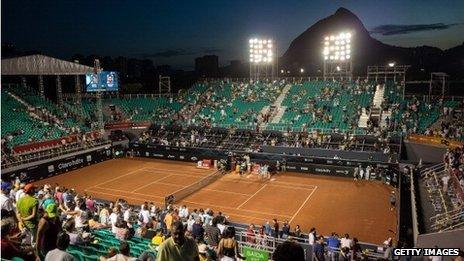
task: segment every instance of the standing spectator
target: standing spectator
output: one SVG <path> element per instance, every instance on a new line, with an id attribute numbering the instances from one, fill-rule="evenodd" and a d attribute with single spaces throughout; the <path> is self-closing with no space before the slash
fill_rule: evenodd
<path id="1" fill-rule="evenodd" d="M 265 231 L 266 235 L 271 236 L 272 234 L 272 229 L 269 223 L 269 221 L 267 221 L 264 225 L 264 233 Z"/>
<path id="2" fill-rule="evenodd" d="M 92 212 L 92 213 L 96 211 L 95 206 L 95 201 L 93 200 L 91 195 L 88 195 L 86 198 L 85 202 L 86 208 L 87 209 Z"/>
<path id="3" fill-rule="evenodd" d="M 219 242 L 220 236 L 220 231 L 218 227 L 217 229 L 217 218 L 213 218 L 212 223 L 211 225 L 207 224 L 205 229 L 206 243 L 211 246 L 215 248 L 217 247 Z"/>
<path id="4" fill-rule="evenodd" d="M 116 226 L 119 216 L 119 209 L 116 207 L 114 207 L 112 212 L 109 217 L 109 220 L 112 228 L 112 232 L 115 233 L 116 233 L 117 228 Z"/>
<path id="5" fill-rule="evenodd" d="M 238 244 L 235 239 L 235 231 L 234 227 L 228 227 L 225 231 L 223 238 L 219 242 L 217 251 L 218 253 L 218 257 L 222 259 L 220 260 L 226 261 L 230 260 L 231 261 L 236 260 L 236 258 L 241 258 L 241 257 L 238 250 Z"/>
<path id="6" fill-rule="evenodd" d="M 123 220 L 126 222 L 130 222 L 130 220 L 132 213 L 132 209 L 133 211 L 132 207 L 130 207 L 126 209 L 123 215 Z"/>
<path id="7" fill-rule="evenodd" d="M 150 219 L 149 220 L 150 214 L 150 213 L 148 209 L 148 205 L 147 204 L 143 204 L 145 205 L 142 205 L 139 215 L 139 220 L 141 224 L 141 225 L 145 225 L 145 224 L 149 223 Z"/>
<path id="8" fill-rule="evenodd" d="M 327 238 L 328 254 L 330 260 L 337 260 L 338 251 L 340 247 L 340 241 L 337 234 L 334 231 L 328 239 Z"/>
<path id="9" fill-rule="evenodd" d="M 391 210 L 392 212 L 395 208 L 396 202 L 396 198 L 395 191 L 393 190 L 390 195 L 390 200 Z"/>
<path id="10" fill-rule="evenodd" d="M 195 223 L 195 219 L 194 221 L 193 215 L 189 215 L 189 217 L 187 221 L 187 230 L 188 232 L 192 232 L 193 228 L 193 224 Z"/>
<path id="11" fill-rule="evenodd" d="M 18 220 L 24 224 L 24 226 L 31 238 L 31 243 L 35 243 L 36 239 L 38 220 L 38 200 L 33 197 L 34 192 L 36 187 L 32 184 L 27 184 L 24 188 L 24 193 L 25 195 L 21 197 L 17 203 L 17 214 Z"/>
<path id="12" fill-rule="evenodd" d="M 43 259 L 47 254 L 50 251 L 57 247 L 56 243 L 58 239 L 58 235 L 61 231 L 61 223 L 58 216 L 58 209 L 56 203 L 51 203 L 53 204 L 49 204 L 45 210 L 45 213 L 40 220 L 38 224 L 37 239 L 36 250 L 37 256 Z"/>
<path id="13" fill-rule="evenodd" d="M 273 219 L 273 229 L 272 236 L 278 238 L 279 236 L 279 222 L 278 224 L 277 219 Z"/>
<path id="14" fill-rule="evenodd" d="M 185 261 L 199 261 L 199 256 L 198 247 L 194 240 L 185 236 L 185 229 L 182 222 L 174 222 L 170 228 L 171 232 L 171 237 L 163 242 L 160 246 L 158 251 L 157 260 L 158 261 L 182 260 Z"/>
<path id="15" fill-rule="evenodd" d="M 308 234 L 308 241 L 309 245 L 314 245 L 314 244 L 316 240 L 316 230 L 313 226 L 313 228 L 311 228 Z"/>
<path id="16" fill-rule="evenodd" d="M 297 224 L 295 227 L 294 236 L 297 237 L 301 237 L 302 233 L 300 226 Z"/>
<path id="17" fill-rule="evenodd" d="M 360 244 L 358 242 L 357 238 L 353 238 L 353 243 L 351 256 L 352 260 L 361 260 L 362 250 Z"/>
<path id="18" fill-rule="evenodd" d="M 288 221 L 289 220 L 285 221 L 282 227 L 281 237 L 284 239 L 288 238 L 288 237 L 290 233 L 290 226 Z"/>
<path id="19" fill-rule="evenodd" d="M 255 235 L 254 228 L 255 230 L 254 224 L 250 224 L 248 228 L 246 230 L 246 242 L 252 244 L 256 243 L 255 242 Z"/>
<path id="20" fill-rule="evenodd" d="M 27 184 L 21 183 L 19 189 L 16 191 L 15 196 L 15 202 L 18 202 L 20 198 L 24 196 L 24 189 L 26 185 Z"/>
<path id="21" fill-rule="evenodd" d="M 167 230 L 167 233 L 170 234 L 170 229 L 173 223 L 173 214 L 171 210 L 169 210 L 165 216 L 164 218 L 164 222 L 166 226 Z"/>
<path id="22" fill-rule="evenodd" d="M 348 249 L 348 250 L 352 248 L 353 243 L 354 242 L 350 239 L 349 234 L 345 234 L 345 235 L 340 241 L 340 245 L 341 249 Z"/>
<path id="23" fill-rule="evenodd" d="M 325 259 L 324 252 L 325 254 L 324 244 L 324 240 L 323 236 L 319 236 L 315 242 L 314 246 L 313 247 L 313 251 L 315 255 L 316 259 L 316 260 L 320 261 L 324 261 Z"/>
<path id="24" fill-rule="evenodd" d="M 63 232 L 62 232 L 58 234 L 56 242 L 56 247 L 55 249 L 48 252 L 45 258 L 45 261 L 74 261 L 74 257 L 70 254 L 66 252 L 66 250 L 70 244 L 70 240 L 69 235 Z"/>
<path id="25" fill-rule="evenodd" d="M 11 188 L 12 188 L 11 183 L 1 181 L 1 189 L 0 202 L 2 213 L 7 213 L 8 216 L 13 216 L 14 214 L 14 208 L 13 203 L 10 197 L 9 196 Z"/>

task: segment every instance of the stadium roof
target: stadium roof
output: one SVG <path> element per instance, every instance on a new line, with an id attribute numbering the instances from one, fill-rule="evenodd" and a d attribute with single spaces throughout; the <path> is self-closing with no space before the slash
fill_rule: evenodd
<path id="1" fill-rule="evenodd" d="M 93 72 L 93 68 L 91 67 L 72 62 L 67 61 L 39 54 L 6 59 L 1 59 L 1 74 L 4 75 L 81 75 Z"/>

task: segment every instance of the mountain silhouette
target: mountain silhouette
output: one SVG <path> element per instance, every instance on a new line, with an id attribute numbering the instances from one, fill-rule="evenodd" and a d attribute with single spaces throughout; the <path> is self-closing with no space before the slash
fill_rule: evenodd
<path id="1" fill-rule="evenodd" d="M 314 24 L 292 41 L 288 49 L 279 60 L 279 69 L 290 70 L 294 75 L 299 72 L 299 68 L 303 68 L 307 71 L 309 75 L 318 75 L 322 76 L 323 60 L 322 52 L 323 40 L 325 36 L 345 31 L 350 31 L 352 35 L 352 54 L 354 75 L 366 75 L 367 66 L 372 65 L 385 65 L 392 61 L 402 65 L 412 65 L 407 74 L 414 77 L 422 74 L 435 71 L 443 71 L 448 73 L 455 77 L 463 77 L 464 63 L 464 44 L 444 51 L 436 47 L 424 46 L 410 48 L 400 47 L 385 44 L 373 38 L 358 17 L 346 8 L 339 8 L 334 14 L 319 21 Z"/>

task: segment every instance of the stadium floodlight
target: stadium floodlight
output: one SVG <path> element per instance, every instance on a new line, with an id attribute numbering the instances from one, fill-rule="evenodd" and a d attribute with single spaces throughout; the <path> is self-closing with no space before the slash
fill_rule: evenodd
<path id="1" fill-rule="evenodd" d="M 283 68 L 280 72 L 281 72 L 282 75 L 284 72 Z"/>
<path id="2" fill-rule="evenodd" d="M 300 68 L 300 73 L 304 73 L 304 68 Z"/>
<path id="3" fill-rule="evenodd" d="M 338 34 L 330 35 L 324 37 L 324 45 L 322 53 L 325 60 L 340 61 L 351 60 L 351 40 L 352 34 L 349 32 L 341 32 Z"/>
<path id="4" fill-rule="evenodd" d="M 273 40 L 271 39 L 262 39 L 254 38 L 249 40 L 249 45 L 250 61 L 251 63 L 260 64 L 271 64 L 273 61 L 274 51 L 273 44 Z"/>
<path id="5" fill-rule="evenodd" d="M 391 62 L 389 63 L 388 64 L 389 67 L 394 67 L 395 66 L 395 62 Z"/>

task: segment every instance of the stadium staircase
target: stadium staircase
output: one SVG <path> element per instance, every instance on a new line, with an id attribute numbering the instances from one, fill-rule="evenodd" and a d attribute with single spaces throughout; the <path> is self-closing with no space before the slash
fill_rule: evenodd
<path id="1" fill-rule="evenodd" d="M 282 102 L 283 102 L 292 86 L 291 84 L 287 84 L 282 90 L 281 94 L 279 95 L 272 105 L 268 105 L 264 107 L 263 108 L 260 113 L 261 115 L 265 115 L 269 113 L 271 114 L 271 116 L 269 122 L 272 123 L 279 123 L 283 116 L 287 108 L 287 106 L 282 106 Z M 264 130 L 267 126 L 268 124 L 262 121 L 264 119 L 260 119 L 260 129 Z"/>
<path id="2" fill-rule="evenodd" d="M 283 116 L 287 108 L 286 106 L 282 106 L 282 103 L 286 97 L 292 86 L 289 84 L 288 84 L 283 88 L 282 92 L 274 103 L 273 105 L 277 108 L 277 112 L 271 120 L 271 123 L 279 123 Z"/>

